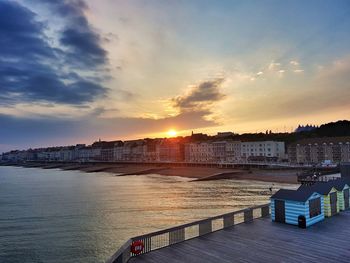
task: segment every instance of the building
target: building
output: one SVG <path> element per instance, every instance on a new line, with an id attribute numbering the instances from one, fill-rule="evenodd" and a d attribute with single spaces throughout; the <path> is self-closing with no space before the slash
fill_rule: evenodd
<path id="1" fill-rule="evenodd" d="M 12 151 L 2 154 L 1 159 L 4 161 L 26 161 L 30 160 L 45 161 L 86 162 L 98 161 L 107 162 L 177 162 L 210 163 L 215 163 L 219 164 L 248 162 L 252 161 L 256 162 L 277 161 L 281 159 L 285 156 L 283 142 L 268 141 L 258 142 L 248 142 L 234 141 L 230 139 L 225 140 L 221 139 L 209 140 L 205 134 L 193 134 L 190 136 L 184 137 L 157 139 L 144 139 L 124 141 L 96 141 L 92 145 L 78 144 L 74 146 L 65 146 L 34 149 L 19 151 Z"/>
<path id="2" fill-rule="evenodd" d="M 99 160 L 105 162 L 110 162 L 114 160 L 114 147 L 115 141 L 105 142 L 107 141 L 100 141 L 98 146 L 96 143 L 95 147 L 98 148 L 100 148 L 100 155 Z"/>
<path id="3" fill-rule="evenodd" d="M 324 213 L 324 204 L 323 206 L 324 199 L 322 195 L 316 192 L 310 191 L 306 189 L 291 190 L 281 189 L 271 196 L 271 217 L 272 221 L 281 223 L 285 223 L 294 225 L 305 224 L 300 227 L 307 227 L 323 220 L 325 216 Z"/>
<path id="4" fill-rule="evenodd" d="M 218 132 L 216 136 L 216 137 L 220 137 L 218 138 L 223 137 L 229 137 L 234 135 L 234 133 L 232 132 Z"/>
<path id="5" fill-rule="evenodd" d="M 226 152 L 226 161 L 229 163 L 238 163 L 242 161 L 242 145 L 241 141 L 227 141 L 225 150 Z"/>
<path id="6" fill-rule="evenodd" d="M 141 162 L 143 161 L 144 151 L 144 141 L 142 140 L 128 140 L 130 141 L 125 141 L 123 145 L 122 160 L 124 161 Z"/>
<path id="7" fill-rule="evenodd" d="M 135 162 L 143 162 L 145 158 L 143 157 L 145 156 L 144 152 L 145 148 L 144 147 L 145 143 L 144 140 L 140 139 L 141 140 L 135 140 L 133 144 L 132 143 L 131 152 L 131 160 Z"/>
<path id="8" fill-rule="evenodd" d="M 87 162 L 93 161 L 101 159 L 101 148 L 95 148 L 91 146 L 86 146 L 78 148 L 78 155 L 79 155 L 77 159 L 78 161 Z"/>
<path id="9" fill-rule="evenodd" d="M 241 149 L 242 159 L 249 162 L 250 161 L 277 161 L 285 158 L 285 146 L 284 142 L 276 141 L 257 141 L 253 142 L 242 142 L 241 145 Z"/>
<path id="10" fill-rule="evenodd" d="M 113 157 L 114 159 L 112 160 L 119 162 L 117 161 L 122 161 L 123 156 L 124 144 L 121 140 L 120 142 L 116 142 L 114 145 L 113 151 L 114 151 Z"/>
<path id="11" fill-rule="evenodd" d="M 189 143 L 185 144 L 185 161 L 188 162 L 205 163 L 209 163 L 214 161 L 213 146 L 213 144 L 209 142 L 192 142 L 194 143 Z"/>
<path id="12" fill-rule="evenodd" d="M 2 160 L 5 161 L 11 161 L 15 162 L 19 160 L 18 153 L 19 155 L 19 151 L 17 150 L 12 150 L 14 151 L 7 152 L 2 154 Z"/>
<path id="13" fill-rule="evenodd" d="M 323 138 L 316 138 L 300 140 L 295 143 L 291 144 L 288 149 L 289 162 L 293 163 L 302 164 L 318 164 L 327 163 L 338 164 L 341 162 L 350 162 L 350 137 L 325 137 Z"/>
<path id="14" fill-rule="evenodd" d="M 157 147 L 157 151 L 159 152 L 159 157 L 158 161 L 163 162 L 182 162 L 184 161 L 185 149 L 184 145 L 181 140 L 182 139 L 174 138 L 169 138 L 167 139 L 163 139 Z"/>
<path id="15" fill-rule="evenodd" d="M 213 143 L 212 141 L 213 149 L 213 161 L 217 163 L 222 163 L 226 162 L 226 146 L 227 142 L 225 141 L 214 141 Z"/>
<path id="16" fill-rule="evenodd" d="M 294 132 L 296 133 L 305 132 L 309 132 L 318 128 L 316 125 L 312 125 L 306 124 L 308 125 L 303 126 L 305 125 L 300 125 L 296 128 Z"/>
<path id="17" fill-rule="evenodd" d="M 75 151 L 75 147 L 73 146 L 65 146 L 60 149 L 60 161 L 66 161 L 64 162 L 73 161 L 74 159 Z"/>
<path id="18" fill-rule="evenodd" d="M 143 157 L 145 162 L 156 162 L 158 159 L 159 161 L 159 153 L 158 149 L 159 149 L 158 145 L 159 145 L 162 139 L 145 139 L 144 142 L 143 149 L 144 155 Z"/>

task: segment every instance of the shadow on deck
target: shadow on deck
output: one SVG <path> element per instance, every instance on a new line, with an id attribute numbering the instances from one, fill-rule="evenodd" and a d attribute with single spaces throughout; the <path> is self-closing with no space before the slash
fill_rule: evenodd
<path id="1" fill-rule="evenodd" d="M 306 229 L 301 229 L 295 226 L 277 223 L 273 223 L 269 217 L 256 219 L 248 223 L 244 223 L 180 243 L 131 258 L 129 262 L 134 263 L 161 262 L 172 263 L 183 262 L 200 263 L 211 262 L 314 262 L 320 263 L 323 262 L 350 262 L 350 211 L 345 211 L 333 217 L 328 218 L 321 222 Z"/>

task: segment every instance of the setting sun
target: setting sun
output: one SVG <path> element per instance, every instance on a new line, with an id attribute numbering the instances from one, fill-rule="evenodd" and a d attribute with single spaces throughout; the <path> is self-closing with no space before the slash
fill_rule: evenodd
<path id="1" fill-rule="evenodd" d="M 177 131 L 176 131 L 172 129 L 168 131 L 167 134 L 169 137 L 175 137 L 177 135 Z"/>

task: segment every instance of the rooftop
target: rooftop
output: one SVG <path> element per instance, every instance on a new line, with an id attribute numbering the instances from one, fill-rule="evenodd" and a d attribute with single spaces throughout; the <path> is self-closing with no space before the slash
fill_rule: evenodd
<path id="1" fill-rule="evenodd" d="M 329 193 L 332 189 L 333 188 L 337 189 L 338 191 L 342 190 L 343 187 L 339 187 L 343 181 L 345 182 L 344 179 L 339 179 L 335 180 L 331 180 L 327 182 L 323 182 L 321 181 L 317 182 L 312 185 L 302 185 L 298 188 L 298 192 L 299 190 L 303 191 L 308 190 L 314 192 L 316 192 L 323 195 L 328 195 Z"/>
<path id="2" fill-rule="evenodd" d="M 346 143 L 350 142 L 350 136 L 343 136 L 341 137 L 323 137 L 304 139 L 300 140 L 294 143 L 293 144 L 293 145 L 297 145 L 297 144 L 301 145 L 316 144 L 321 145 L 324 143 L 328 144 L 333 143 L 333 144 Z"/>
<path id="3" fill-rule="evenodd" d="M 303 202 L 307 201 L 312 194 L 317 191 L 311 191 L 311 188 L 303 187 L 296 190 L 281 189 L 271 196 L 272 199 L 282 199 L 294 201 Z"/>
<path id="4" fill-rule="evenodd" d="M 248 223 L 244 223 L 180 243 L 144 254 L 130 259 L 129 262 L 133 263 L 144 262 L 142 263 L 163 262 L 171 263 L 180 262 L 199 262 L 203 263 L 210 262 L 307 262 L 348 262 L 350 251 L 349 241 L 350 231 L 350 211 L 346 211 L 327 219 L 306 229 L 302 229 L 295 226 L 277 223 L 273 223 L 269 217 L 254 220 Z"/>

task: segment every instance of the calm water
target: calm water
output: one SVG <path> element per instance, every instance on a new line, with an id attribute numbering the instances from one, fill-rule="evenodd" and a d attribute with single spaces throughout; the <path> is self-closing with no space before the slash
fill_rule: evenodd
<path id="1" fill-rule="evenodd" d="M 159 175 L 118 177 L 105 173 L 93 173 L 89 174 L 76 171 L 47 170 L 34 168 L 0 167 L 0 263 L 31 262 L 58 262 L 62 263 L 71 262 L 103 262 L 117 250 L 129 237 L 161 229 L 254 205 L 266 203 L 269 196 L 268 187 L 272 184 L 261 182 L 251 182 L 228 180 L 200 182 L 189 182 L 187 178 L 157 176 Z M 275 189 L 282 187 L 294 188 L 296 186 L 275 184 Z"/>

